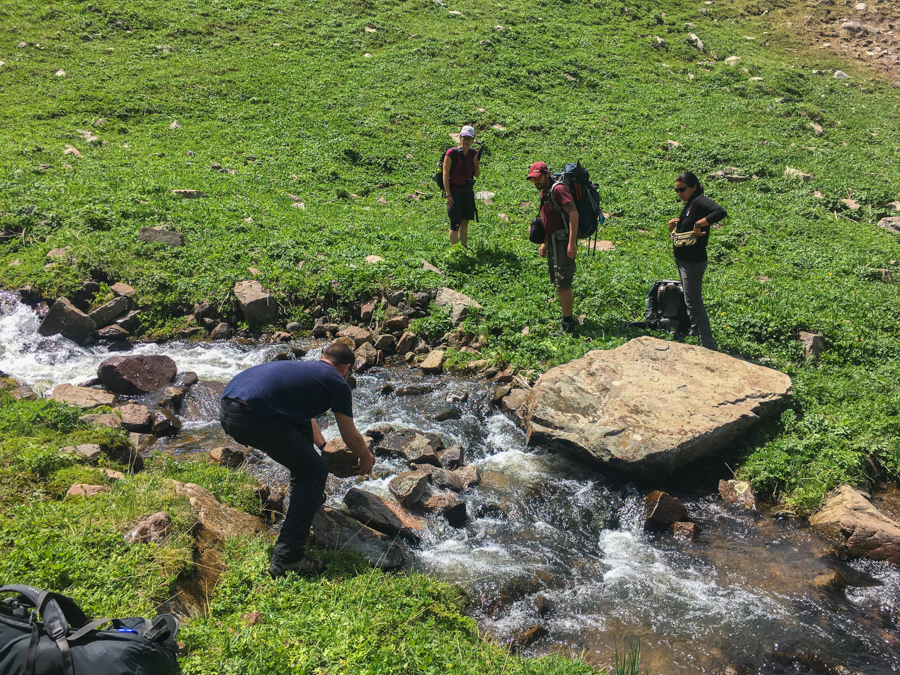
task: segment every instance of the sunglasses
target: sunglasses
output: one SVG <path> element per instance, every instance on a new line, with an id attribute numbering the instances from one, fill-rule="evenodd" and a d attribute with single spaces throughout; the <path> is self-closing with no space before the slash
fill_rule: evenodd
<path id="1" fill-rule="evenodd" d="M 673 189 L 679 194 L 684 192 L 689 189 L 691 188 L 687 187 L 683 187 L 679 188 L 677 187 Z"/>

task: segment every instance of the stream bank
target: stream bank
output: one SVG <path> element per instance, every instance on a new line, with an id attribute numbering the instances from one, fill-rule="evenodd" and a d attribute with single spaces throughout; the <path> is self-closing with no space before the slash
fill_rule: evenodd
<path id="1" fill-rule="evenodd" d="M 863 673 L 891 673 L 899 668 L 896 621 L 900 613 L 900 574 L 891 564 L 859 561 L 844 565 L 835 557 L 828 542 L 796 520 L 776 513 L 756 513 L 727 505 L 703 483 L 695 490 L 667 486 L 705 530 L 694 542 L 643 531 L 645 490 L 541 449 L 526 447 L 523 432 L 492 405 L 493 388 L 483 380 L 427 375 L 403 365 L 371 369 L 359 376 L 353 402 L 360 430 L 386 424 L 440 435 L 447 445 L 462 443 L 468 461 L 479 468 L 482 481 L 464 494 L 471 523 L 459 530 L 436 518 L 428 520 L 418 548 L 410 548 L 406 568 L 464 586 L 471 600 L 470 612 L 488 634 L 504 642 L 538 625 L 545 633 L 524 650 L 531 655 L 561 651 L 598 663 L 610 663 L 615 639 L 631 636 L 641 639 L 643 665 L 652 672 L 723 673 L 729 667 L 740 673 L 829 673 L 839 666 Z M 0 321 L 0 368 L 43 394 L 58 383 L 88 381 L 108 352 L 80 348 L 59 337 L 38 337 L 34 315 L 21 305 L 5 305 Z M 174 359 L 180 371 L 195 371 L 203 382 L 224 382 L 242 369 L 266 360 L 278 346 L 170 343 L 138 346 L 133 353 L 164 354 Z M 156 450 L 178 454 L 199 452 L 227 443 L 215 419 L 216 386 L 193 390 L 179 412 L 183 427 L 181 433 L 159 443 Z M 351 485 L 387 497 L 389 479 L 406 466 L 397 460 L 379 460 L 374 479 L 330 480 L 329 506 L 338 507 Z M 271 486 L 286 482 L 283 469 L 262 457 L 247 467 Z M 390 387 L 422 385 L 421 393 L 410 396 L 384 394 Z M 460 410 L 459 419 L 438 422 L 434 417 L 452 405 Z M 308 343 L 306 358 L 317 358 L 319 343 Z M 325 438 L 336 437 L 336 427 L 324 420 Z M 823 585 L 823 575 L 837 582 Z"/>

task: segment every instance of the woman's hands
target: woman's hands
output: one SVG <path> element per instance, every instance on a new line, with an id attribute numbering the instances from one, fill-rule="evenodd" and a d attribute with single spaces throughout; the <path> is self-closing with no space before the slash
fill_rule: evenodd
<path id="1" fill-rule="evenodd" d="M 668 229 L 670 233 L 674 232 L 675 229 L 678 223 L 679 218 L 672 218 L 668 223 Z"/>

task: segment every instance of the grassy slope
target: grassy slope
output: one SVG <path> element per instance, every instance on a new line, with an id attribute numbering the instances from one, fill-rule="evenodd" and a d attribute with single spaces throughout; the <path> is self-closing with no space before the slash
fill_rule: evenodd
<path id="1" fill-rule="evenodd" d="M 485 304 L 480 330 L 500 326 L 487 351 L 499 360 L 538 369 L 574 358 L 592 348 L 616 346 L 637 334 L 622 327 L 639 316 L 649 282 L 675 274 L 663 224 L 679 209 L 670 188 L 677 172 L 737 166 L 758 181 L 708 184 L 709 193 L 731 212 L 724 229 L 714 232 L 706 295 L 721 349 L 768 361 L 795 378 L 795 408 L 748 440 L 741 471 L 762 489 L 808 510 L 839 480 L 858 481 L 877 471 L 897 477 L 898 290 L 877 272 L 900 258 L 897 238 L 874 226 L 896 195 L 897 91 L 882 77 L 796 44 L 787 21 L 801 12 L 793 3 L 771 3 L 764 17 L 745 16 L 743 3 L 714 3 L 703 16 L 692 3 L 450 2 L 285 3 L 273 2 L 106 3 L 2 3 L 0 135 L 0 216 L 6 231 L 24 231 L 0 250 L 0 284 L 36 283 L 49 294 L 69 290 L 92 272 L 136 285 L 149 329 L 163 333 L 178 326 L 178 317 L 198 299 L 228 300 L 231 287 L 254 267 L 284 302 L 286 318 L 307 319 L 302 310 L 325 296 L 334 307 L 385 287 L 424 288 L 448 284 Z M 593 171 L 611 218 L 602 235 L 616 243 L 616 252 L 581 258 L 575 288 L 577 312 L 587 315 L 581 337 L 550 339 L 556 301 L 525 232 L 535 191 L 521 176 L 537 157 L 555 166 L 580 157 Z M 460 123 L 473 123 L 490 148 L 479 187 L 496 192 L 494 204 L 482 207 L 472 256 L 448 249 L 441 201 L 427 181 L 436 157 Z M 138 228 L 161 223 L 185 233 L 188 245 L 171 251 L 135 241 Z M 830 345 L 818 368 L 804 363 L 795 337 L 801 329 L 821 333 Z M 68 245 L 78 265 L 43 269 L 48 249 Z M 811 185 L 782 177 L 786 164 L 819 176 Z M 183 201 L 169 194 L 173 188 L 199 188 L 210 197 Z M 698 33 L 708 47 L 705 55 L 683 42 L 688 31 Z M 94 130 L 104 144 L 86 144 L 75 131 Z M 419 327 L 439 333 L 447 324 L 437 315 Z M 446 271 L 442 277 L 421 270 L 422 257 Z M 82 150 L 82 159 L 61 156 L 67 142 Z M 864 207 L 852 212 L 840 201 L 850 194 Z M 232 176 L 210 170 L 213 161 L 236 170 Z M 837 67 L 852 74 L 846 83 L 830 76 Z M 672 151 L 661 149 L 667 137 L 682 144 Z M 380 254 L 387 262 L 367 265 L 368 254 Z M 289 194 L 301 198 L 307 209 L 293 208 Z M 722 63 L 730 55 L 741 56 L 736 68 Z M 405 200 L 416 189 L 425 193 L 418 202 Z M 666 49 L 655 48 L 657 34 L 669 41 Z M 825 128 L 818 137 L 808 123 Z"/>

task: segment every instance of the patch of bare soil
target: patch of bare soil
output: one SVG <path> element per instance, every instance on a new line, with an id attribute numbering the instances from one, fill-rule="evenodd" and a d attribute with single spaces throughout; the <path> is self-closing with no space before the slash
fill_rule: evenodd
<path id="1" fill-rule="evenodd" d="M 809 0 L 801 10 L 806 13 L 786 24 L 799 41 L 837 54 L 850 60 L 861 61 L 892 78 L 896 82 L 900 82 L 900 6 L 895 2 L 870 3 L 847 0 L 840 2 L 833 0 Z"/>

